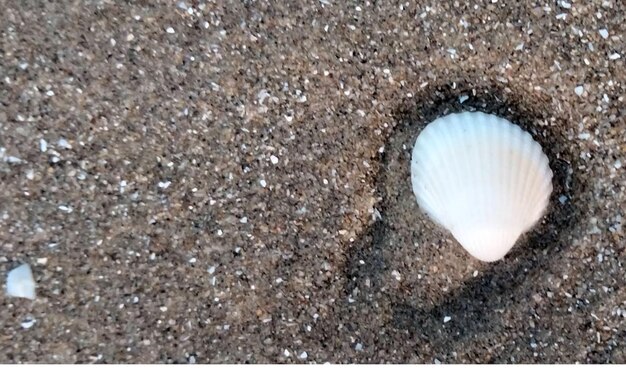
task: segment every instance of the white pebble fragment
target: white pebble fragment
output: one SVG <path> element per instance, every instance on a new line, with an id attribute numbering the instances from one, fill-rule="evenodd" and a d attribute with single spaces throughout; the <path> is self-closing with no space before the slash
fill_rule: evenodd
<path id="1" fill-rule="evenodd" d="M 7 156 L 5 159 L 6 162 L 12 164 L 17 164 L 22 163 L 22 159 L 19 158 L 14 156 Z"/>
<path id="2" fill-rule="evenodd" d="M 459 103 L 461 103 L 461 104 L 468 100 L 470 98 L 466 95 L 463 95 L 459 96 Z"/>
<path id="3" fill-rule="evenodd" d="M 576 94 L 576 95 L 580 96 L 582 95 L 584 91 L 584 87 L 582 86 L 577 86 L 577 88 L 576 86 L 574 90 Z"/>
<path id="4" fill-rule="evenodd" d="M 265 188 L 267 185 L 266 181 L 263 179 L 262 178 L 259 182 L 262 187 Z"/>
<path id="5" fill-rule="evenodd" d="M 23 329 L 28 329 L 32 327 L 36 322 L 37 321 L 33 318 L 28 318 L 22 322 L 20 324 Z"/>
<path id="6" fill-rule="evenodd" d="M 70 213 L 74 210 L 71 207 L 63 205 L 59 205 L 58 208 L 60 210 L 66 213 Z"/>
<path id="7" fill-rule="evenodd" d="M 446 323 L 450 322 L 452 318 L 449 316 L 445 316 L 443 320 L 444 323 Z"/>
<path id="8" fill-rule="evenodd" d="M 263 104 L 265 99 L 271 96 L 267 91 L 266 89 L 262 89 L 262 90 L 258 92 L 257 97 L 258 102 L 261 106 Z"/>
<path id="9" fill-rule="evenodd" d="M 57 144 L 60 148 L 67 149 L 71 149 L 72 147 L 66 139 L 62 138 L 58 140 Z"/>
<path id="10" fill-rule="evenodd" d="M 13 297 L 26 298 L 32 300 L 36 299 L 35 287 L 35 283 L 30 266 L 27 264 L 23 264 L 18 267 L 10 271 L 7 276 L 6 291 L 7 296 Z"/>
<path id="11" fill-rule="evenodd" d="M 273 155 L 271 155 L 270 158 L 271 163 L 275 165 L 278 164 L 279 161 L 277 157 Z"/>
<path id="12" fill-rule="evenodd" d="M 303 359 L 303 360 L 308 358 L 308 355 L 306 351 L 305 351 L 303 352 L 299 355 L 300 360 L 301 359 Z"/>
<path id="13" fill-rule="evenodd" d="M 40 151 L 42 152 L 46 152 L 47 150 L 47 144 L 46 140 L 42 138 L 39 143 L 40 147 Z"/>
<path id="14" fill-rule="evenodd" d="M 175 32 L 175 30 L 171 27 L 167 27 L 166 30 L 167 33 L 170 34 L 174 34 Z"/>
<path id="15" fill-rule="evenodd" d="M 563 8 L 566 9 L 571 9 L 572 5 L 566 1 L 560 1 L 559 5 Z"/>
<path id="16" fill-rule="evenodd" d="M 609 55 L 609 59 L 612 60 L 617 60 L 621 58 L 621 55 L 618 53 L 613 53 Z"/>
<path id="17" fill-rule="evenodd" d="M 609 37 L 609 33 L 607 29 L 601 29 L 599 30 L 599 34 L 600 34 L 602 38 L 607 39 Z"/>
<path id="18" fill-rule="evenodd" d="M 158 183 L 158 187 L 162 189 L 166 189 L 170 186 L 171 182 L 172 181 L 163 181 L 165 182 L 160 182 Z"/>

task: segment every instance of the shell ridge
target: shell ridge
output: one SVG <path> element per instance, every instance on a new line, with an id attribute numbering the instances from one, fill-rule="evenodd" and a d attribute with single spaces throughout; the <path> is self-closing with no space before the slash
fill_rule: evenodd
<path id="1" fill-rule="evenodd" d="M 422 208 L 430 217 L 441 223 L 443 219 L 435 213 L 444 209 L 441 194 L 438 194 L 438 188 L 435 176 L 429 167 L 426 172 L 418 173 L 417 178 L 415 181 L 420 189 L 428 194 L 429 200 L 429 204 Z M 438 141 L 433 129 L 434 126 L 428 124 L 416 141 L 421 141 L 418 146 L 416 143 L 416 150 L 424 147 L 424 151 L 416 154 L 414 163 L 417 167 L 421 164 L 428 164 L 428 161 L 439 163 L 438 153 L 423 145 L 429 140 L 434 141 Z M 420 200 L 418 197 L 418 205 Z"/>
<path id="2" fill-rule="evenodd" d="M 544 155 L 539 145 L 534 140 L 530 134 L 527 133 L 527 139 L 531 144 L 530 168 L 536 170 L 526 182 L 527 185 L 524 188 L 525 193 L 523 203 L 525 207 L 532 207 L 532 210 L 528 210 L 527 217 L 527 226 L 530 227 L 539 219 L 536 215 L 536 211 L 534 208 L 537 204 L 537 195 L 542 191 L 540 183 L 541 179 L 544 175 L 541 171 L 542 159 Z"/>

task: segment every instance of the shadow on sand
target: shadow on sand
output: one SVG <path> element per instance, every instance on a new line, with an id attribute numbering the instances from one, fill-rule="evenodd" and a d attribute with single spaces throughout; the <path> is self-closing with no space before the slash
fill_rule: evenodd
<path id="1" fill-rule="evenodd" d="M 383 294 L 391 304 L 388 328 L 405 332 L 453 350 L 456 343 L 479 333 L 489 333 L 499 321 L 494 315 L 497 309 L 516 304 L 526 296 L 515 296 L 516 289 L 529 277 L 545 274 L 558 259 L 552 257 L 565 247 L 568 235 L 576 224 L 580 222 L 582 214 L 579 196 L 583 189 L 572 170 L 576 169 L 576 155 L 569 152 L 566 137 L 568 123 L 554 118 L 551 111 L 541 110 L 541 106 L 549 105 L 548 101 L 529 100 L 528 95 L 499 87 L 483 88 L 460 84 L 453 87 L 448 84 L 427 88 L 405 103 L 397 112 L 397 125 L 387 140 L 384 153 L 381 157 L 379 172 L 375 181 L 378 195 L 383 198 L 377 209 L 383 213 L 394 213 L 393 206 L 414 198 L 410 183 L 391 184 L 409 180 L 410 147 L 421 130 L 431 121 L 447 113 L 478 110 L 502 116 L 527 129 L 540 144 L 549 158 L 554 175 L 553 182 L 554 189 L 546 216 L 542 222 L 522 237 L 503 261 L 489 264 L 479 276 L 468 280 L 456 290 L 450 292 L 438 303 L 422 307 L 397 295 Z M 383 219 L 374 222 L 348 249 L 345 273 L 347 277 L 345 290 L 348 295 L 356 290 L 374 292 L 380 287 L 383 274 L 388 267 L 386 241 L 393 230 L 394 218 L 383 214 Z M 453 317 L 456 321 L 446 325 L 446 333 L 440 334 L 444 315 Z M 468 95 L 469 99 L 460 104 L 459 95 Z M 398 161 L 407 167 L 397 167 Z M 399 172 L 407 175 L 393 175 Z"/>

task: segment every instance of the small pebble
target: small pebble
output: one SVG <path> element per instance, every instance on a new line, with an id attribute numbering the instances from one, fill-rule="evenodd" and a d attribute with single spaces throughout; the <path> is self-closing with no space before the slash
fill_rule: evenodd
<path id="1" fill-rule="evenodd" d="M 609 33 L 607 29 L 601 29 L 599 30 L 599 34 L 600 34 L 602 38 L 607 39 L 609 37 Z"/>
<path id="2" fill-rule="evenodd" d="M 559 5 L 563 8 L 566 9 L 571 9 L 572 5 L 566 1 L 562 0 L 564 1 L 560 1 Z"/>
<path id="3" fill-rule="evenodd" d="M 36 299 L 36 292 L 35 283 L 30 266 L 27 264 L 23 264 L 18 267 L 10 271 L 7 276 L 6 291 L 7 296 L 25 298 L 32 300 Z"/>
<path id="4" fill-rule="evenodd" d="M 22 163 L 22 159 L 19 158 L 14 156 L 8 156 L 4 158 L 7 163 L 13 164 L 17 164 Z"/>
<path id="5" fill-rule="evenodd" d="M 72 148 L 68 141 L 66 139 L 62 138 L 58 140 L 57 145 L 61 148 L 66 149 L 70 149 Z"/>
<path id="6" fill-rule="evenodd" d="M 32 327 L 36 322 L 37 321 L 33 318 L 28 318 L 22 322 L 21 323 L 21 327 L 24 329 L 28 329 Z"/>
<path id="7" fill-rule="evenodd" d="M 580 96 L 582 95 L 584 91 L 584 87 L 582 86 L 576 86 L 574 92 L 575 90 L 576 95 Z"/>
<path id="8" fill-rule="evenodd" d="M 59 205 L 61 206 L 58 206 L 58 209 L 62 211 L 68 213 L 70 213 L 74 210 L 71 207 L 63 205 Z"/>
<path id="9" fill-rule="evenodd" d="M 167 27 L 166 32 L 169 34 L 174 34 L 175 32 L 175 30 L 171 27 Z"/>
<path id="10" fill-rule="evenodd" d="M 271 163 L 275 165 L 278 164 L 279 161 L 277 157 L 273 155 L 271 155 L 270 158 Z"/>

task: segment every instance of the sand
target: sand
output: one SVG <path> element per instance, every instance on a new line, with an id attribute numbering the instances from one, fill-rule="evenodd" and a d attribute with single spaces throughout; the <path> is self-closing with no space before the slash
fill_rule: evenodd
<path id="1" fill-rule="evenodd" d="M 38 285 L 36 301 L 0 296 L 0 362 L 9 363 L 626 363 L 626 302 L 623 223 L 626 209 L 626 163 L 624 3 L 614 0 L 540 2 L 530 1 L 437 1 L 401 4 L 389 1 L 186 2 L 82 2 L 0 1 L 0 283 L 11 269 L 28 262 Z M 490 111 L 518 123 L 542 144 L 555 174 L 554 191 L 547 215 L 502 262 L 487 264 L 471 259 L 452 237 L 421 213 L 410 188 L 409 155 L 417 134 L 430 121 L 447 112 L 466 110 Z"/>

